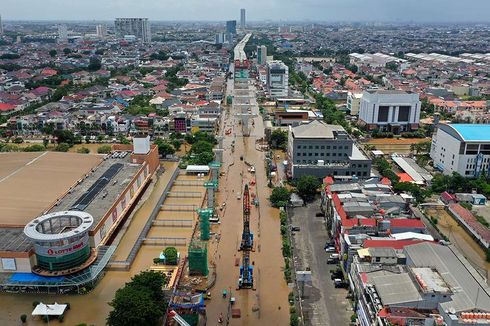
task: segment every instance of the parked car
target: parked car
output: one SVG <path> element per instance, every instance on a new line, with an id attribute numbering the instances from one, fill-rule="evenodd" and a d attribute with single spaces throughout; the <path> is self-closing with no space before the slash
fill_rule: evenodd
<path id="1" fill-rule="evenodd" d="M 336 278 L 338 279 L 334 279 L 334 284 L 335 288 L 347 288 L 349 285 L 349 283 L 340 279 Z"/>
<path id="2" fill-rule="evenodd" d="M 295 232 L 299 232 L 300 231 L 300 227 L 298 226 L 291 226 L 291 231 Z"/>
<path id="3" fill-rule="evenodd" d="M 326 247 L 324 248 L 327 253 L 332 253 L 336 251 L 335 247 Z"/>
<path id="4" fill-rule="evenodd" d="M 335 245 L 333 241 L 327 241 L 324 246 L 324 250 L 325 249 L 329 247 L 334 247 Z"/>
<path id="5" fill-rule="evenodd" d="M 327 260 L 327 264 L 337 264 L 339 261 L 339 259 L 337 258 L 328 258 Z"/>
<path id="6" fill-rule="evenodd" d="M 324 213 L 320 212 L 318 212 L 314 215 L 317 217 L 323 217 L 324 215 Z"/>

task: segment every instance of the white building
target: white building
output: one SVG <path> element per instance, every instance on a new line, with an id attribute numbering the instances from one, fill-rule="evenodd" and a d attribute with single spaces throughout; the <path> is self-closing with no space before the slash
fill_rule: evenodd
<path id="1" fill-rule="evenodd" d="M 350 63 L 355 65 L 359 67 L 365 66 L 377 68 L 375 67 L 385 67 L 387 63 L 393 62 L 398 64 L 401 71 L 409 67 L 409 63 L 407 60 L 392 56 L 381 53 L 376 53 L 372 54 L 368 53 L 361 54 L 357 53 L 349 53 Z"/>
<path id="2" fill-rule="evenodd" d="M 67 25 L 63 24 L 62 25 L 58 25 L 58 42 L 61 43 L 67 43 L 68 41 L 68 34 Z"/>
<path id="3" fill-rule="evenodd" d="M 148 18 L 116 18 L 115 23 L 115 30 L 116 36 L 120 38 L 124 38 L 129 35 L 133 35 L 144 43 L 148 43 L 151 42 L 151 31 L 150 24 Z"/>
<path id="4" fill-rule="evenodd" d="M 350 112 L 350 115 L 358 115 L 359 113 L 361 100 L 363 94 L 361 93 L 348 92 L 347 101 L 347 108 Z"/>
<path id="5" fill-rule="evenodd" d="M 467 177 L 477 177 L 483 174 L 488 177 L 490 170 L 490 124 L 439 124 L 436 134 L 433 138 L 430 156 L 433 160 L 435 167 L 448 175 L 455 172 Z"/>
<path id="6" fill-rule="evenodd" d="M 2 20 L 0 15 L 0 35 L 3 35 L 4 33 Z"/>
<path id="7" fill-rule="evenodd" d="M 368 130 L 390 131 L 396 133 L 418 129 L 420 115 L 421 103 L 419 99 L 419 95 L 416 93 L 394 90 L 370 90 L 364 92 L 362 96 L 359 114 L 359 119 L 361 123 L 367 125 Z"/>
<path id="8" fill-rule="evenodd" d="M 270 97 L 276 98 L 280 97 L 287 98 L 289 94 L 288 89 L 289 89 L 288 85 L 289 75 L 288 66 L 281 61 L 276 60 L 267 63 L 267 90 Z"/>
<path id="9" fill-rule="evenodd" d="M 96 26 L 96 34 L 98 38 L 103 39 L 107 36 L 107 26 L 104 24 L 100 24 Z"/>

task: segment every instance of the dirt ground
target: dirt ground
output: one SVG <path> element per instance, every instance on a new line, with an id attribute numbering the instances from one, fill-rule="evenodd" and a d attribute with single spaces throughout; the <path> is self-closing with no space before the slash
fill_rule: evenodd
<path id="1" fill-rule="evenodd" d="M 94 155 L 86 155 L 70 153 L 49 152 L 29 153 L 0 153 L 0 223 L 19 225 L 24 225 L 40 214 L 72 185 L 101 161 L 101 157 Z"/>
<path id="2" fill-rule="evenodd" d="M 414 143 L 418 143 L 432 140 L 429 138 L 410 138 L 412 139 L 404 138 L 397 139 L 395 138 L 374 138 L 365 143 L 366 144 L 373 145 L 377 150 L 381 150 L 386 154 L 398 153 L 401 154 L 410 154 L 410 145 Z"/>

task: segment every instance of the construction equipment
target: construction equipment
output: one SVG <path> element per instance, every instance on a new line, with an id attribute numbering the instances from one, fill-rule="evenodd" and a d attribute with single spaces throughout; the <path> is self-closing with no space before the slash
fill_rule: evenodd
<path id="1" fill-rule="evenodd" d="M 242 238 L 240 246 L 240 250 L 249 251 L 253 249 L 253 234 L 250 230 L 250 196 L 248 184 L 246 184 L 244 189 L 243 198 L 243 227 Z"/>
<path id="2" fill-rule="evenodd" d="M 248 289 L 253 288 L 253 266 L 250 265 L 250 251 L 244 250 L 243 253 L 242 266 L 240 266 L 240 276 L 238 282 L 238 289 Z"/>
<path id="3" fill-rule="evenodd" d="M 238 289 L 248 289 L 253 288 L 253 267 L 250 263 L 250 253 L 253 248 L 253 234 L 250 230 L 250 196 L 248 184 L 246 184 L 244 189 L 243 196 L 243 225 L 242 240 L 240 245 L 240 249 L 242 252 L 242 264 L 240 267 L 240 274 L 238 282 Z"/>

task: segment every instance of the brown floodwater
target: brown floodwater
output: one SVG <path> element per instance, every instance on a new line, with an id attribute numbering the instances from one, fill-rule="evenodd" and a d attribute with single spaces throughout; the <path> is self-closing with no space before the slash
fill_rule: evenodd
<path id="1" fill-rule="evenodd" d="M 61 295 L 29 294 L 23 295 L 0 293 L 0 325 L 19 325 L 19 315 L 24 314 L 28 315 L 28 321 L 25 325 L 45 325 L 42 321 L 31 319 L 32 301 L 40 301 L 48 303 L 59 302 L 70 302 L 71 310 L 66 313 L 63 325 L 75 325 L 81 323 L 99 326 L 105 325 L 105 321 L 111 309 L 107 303 L 112 300 L 117 289 L 123 286 L 134 275 L 149 268 L 153 262 L 153 258 L 158 256 L 162 250 L 163 246 L 143 245 L 139 251 L 129 271 L 107 271 L 105 275 L 97 285 L 93 291 L 85 295 Z M 120 236 L 121 240 L 113 258 L 115 260 L 125 260 L 141 230 L 149 217 L 159 198 L 176 168 L 178 163 L 164 162 L 166 171 L 159 177 L 147 199 L 135 213 L 126 227 L 120 231 L 125 233 Z M 150 230 L 149 236 L 169 237 L 176 236 L 190 238 L 192 232 L 190 228 L 153 226 Z M 174 217 L 186 217 L 192 219 L 195 214 L 187 212 L 160 212 L 157 219 L 167 219 L 167 215 Z M 187 247 L 177 247 L 182 255 L 187 255 Z M 192 204 L 202 202 L 202 198 L 194 198 Z M 193 180 L 198 178 L 184 175 L 184 179 Z M 51 325 L 62 324 L 54 320 Z"/>
<path id="2" fill-rule="evenodd" d="M 486 278 L 490 272 L 490 263 L 486 261 L 486 256 L 484 251 L 468 233 L 458 224 L 456 220 L 449 215 L 444 209 L 430 209 L 426 211 L 429 215 L 438 219 L 437 225 L 440 231 L 457 247 L 476 270 Z"/>
<path id="3" fill-rule="evenodd" d="M 226 202 L 226 209 L 220 212 L 221 224 L 213 226 L 212 231 L 220 235 L 220 241 L 212 240 L 209 245 L 209 258 L 211 263 L 216 263 L 217 278 L 215 286 L 211 289 L 212 299 L 207 302 L 207 319 L 209 325 L 216 325 L 220 312 L 226 317 L 228 308 L 226 300 L 222 298 L 222 291 L 226 289 L 231 291 L 236 300 L 234 307 L 241 309 L 241 318 L 230 319 L 230 325 L 289 325 L 288 288 L 283 275 L 284 261 L 281 252 L 281 239 L 280 232 L 279 211 L 270 206 L 268 200 L 271 191 L 267 186 L 267 181 L 264 164 L 265 154 L 255 149 L 255 140 L 264 136 L 264 130 L 262 118 L 255 118 L 255 128 L 252 129 L 251 136 L 246 138 L 241 137 L 241 131 L 235 118 L 225 117 L 226 128 L 233 127 L 233 132 L 224 139 L 224 159 L 222 170 L 226 172 L 225 176 L 220 178 L 220 186 L 218 196 L 218 203 Z M 255 251 L 250 254 L 251 260 L 254 264 L 254 278 L 255 290 L 236 290 L 239 274 L 239 267 L 235 265 L 235 260 L 243 255 L 238 250 L 243 225 L 242 218 L 242 201 L 237 199 L 237 192 L 242 192 L 244 184 L 253 179 L 257 180 L 257 187 L 252 186 L 250 191 L 258 195 L 260 204 L 258 209 L 252 205 L 251 214 L 251 229 L 254 234 Z M 256 175 L 247 172 L 246 161 L 256 166 Z M 231 142 L 235 140 L 235 151 L 231 152 Z M 253 112 L 258 114 L 258 108 L 254 107 Z M 244 160 L 240 162 L 240 155 L 244 155 Z"/>

